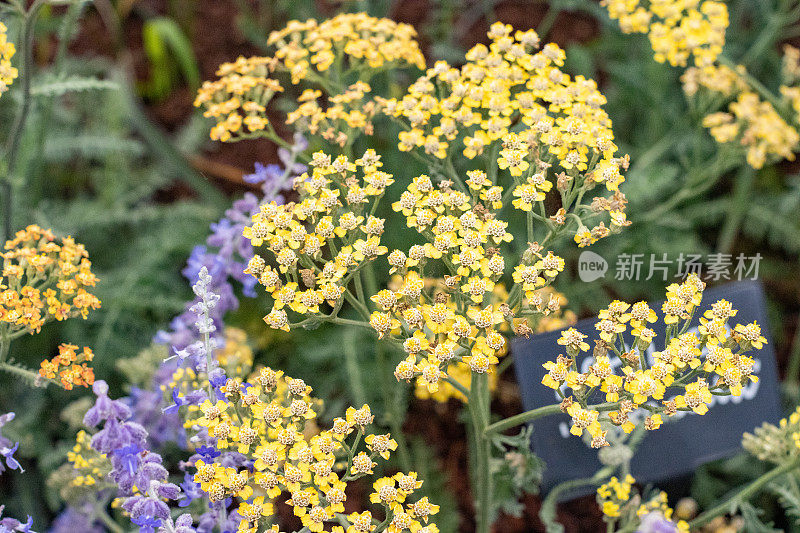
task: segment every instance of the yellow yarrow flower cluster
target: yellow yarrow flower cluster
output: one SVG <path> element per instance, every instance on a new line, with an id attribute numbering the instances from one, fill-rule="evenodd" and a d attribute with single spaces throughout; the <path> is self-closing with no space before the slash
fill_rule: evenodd
<path id="1" fill-rule="evenodd" d="M 737 94 L 748 89 L 748 85 L 744 77 L 747 71 L 743 65 L 738 65 L 734 68 L 724 65 L 715 64 L 703 67 L 689 67 L 681 76 L 681 80 L 685 94 L 693 98 L 698 92 L 700 88 L 717 92 L 729 97 Z"/>
<path id="2" fill-rule="evenodd" d="M 108 476 L 112 469 L 111 462 L 106 455 L 98 452 L 91 447 L 92 434 L 84 430 L 80 430 L 75 436 L 74 446 L 66 453 L 66 462 L 50 475 L 47 481 L 47 486 L 56 491 L 63 500 L 71 504 L 78 505 L 87 501 L 93 501 L 99 492 L 116 488 L 114 481 L 110 480 Z"/>
<path id="3" fill-rule="evenodd" d="M 366 264 L 387 253 L 387 248 L 380 243 L 385 221 L 374 216 L 375 206 L 393 180 L 392 176 L 380 170 L 380 157 L 371 149 L 353 163 L 343 155 L 333 160 L 321 152 L 315 153 L 311 162 L 312 172 L 296 178 L 294 186 L 299 200 L 284 205 L 264 204 L 243 233 L 255 247 L 267 246 L 278 268 L 269 265 L 261 255 L 255 254 L 244 271 L 257 278 L 274 299 L 272 309 L 264 319 L 271 328 L 287 330 L 291 327 L 287 309 L 302 316 L 335 319 L 346 297 L 351 297 L 348 286 L 353 278 Z M 329 314 L 320 310 L 327 305 L 333 309 Z"/>
<path id="4" fill-rule="evenodd" d="M 88 486 L 92 486 L 104 481 L 106 475 L 111 471 L 111 466 L 110 462 L 105 455 L 94 450 L 91 446 L 91 435 L 84 430 L 80 430 L 76 436 L 76 442 L 72 449 L 67 453 L 67 460 L 74 471 L 74 476 L 70 484 L 75 487 Z"/>
<path id="5" fill-rule="evenodd" d="M 502 207 L 502 188 L 491 184 L 482 171 L 469 172 L 469 194 L 452 188 L 453 183 L 446 181 L 435 185 L 427 174 L 416 177 L 391 208 L 405 215 L 408 226 L 427 238 L 425 245 L 412 245 L 408 251 L 394 250 L 388 257 L 390 272 L 397 274 L 388 287 L 370 298 L 379 309 L 370 315 L 370 324 L 380 338 L 387 338 L 401 344 L 407 356 L 395 369 L 397 380 L 415 381 L 434 395 L 445 381 L 453 381 L 449 373 L 455 368 L 454 375 L 463 375 L 463 368 L 480 374 L 491 373 L 498 360 L 506 351 L 506 342 L 502 332 L 513 328 L 522 334 L 531 334 L 531 326 L 513 323 L 516 311 L 532 315 L 546 315 L 559 311 L 560 303 L 552 293 L 546 303 L 540 290 L 551 283 L 564 267 L 564 260 L 550 252 L 544 255 L 535 247 L 515 269 L 526 273 L 518 279 L 515 272 L 514 298 L 498 283 L 505 272 L 505 256 L 500 247 L 513 240 L 506 223 L 496 215 Z M 448 273 L 443 279 L 428 279 L 426 271 L 436 270 L 436 264 L 442 264 Z"/>
<path id="6" fill-rule="evenodd" d="M 699 67 L 691 67 L 681 76 L 684 92 L 690 97 L 695 98 L 700 88 L 716 96 L 722 96 L 728 102 L 726 111 L 710 113 L 704 117 L 703 124 L 719 144 L 739 144 L 745 152 L 747 163 L 755 169 L 761 168 L 770 160 L 782 159 L 793 160 L 800 141 L 800 134 L 797 127 L 800 122 L 800 78 L 800 63 L 797 58 L 799 54 L 793 47 L 786 47 L 783 68 L 783 84 L 780 88 L 780 98 L 765 100 L 759 90 L 751 85 L 749 76 L 744 66 L 740 65 L 733 67 L 716 63 Z M 794 113 L 790 118 L 783 109 L 789 109 Z M 774 102 L 778 102 L 780 109 L 776 109 Z"/>
<path id="7" fill-rule="evenodd" d="M 371 433 L 367 430 L 374 418 L 369 407 L 349 408 L 343 417 L 335 418 L 330 429 L 321 431 L 316 422 L 323 402 L 311 396 L 312 389 L 301 380 L 286 376 L 283 372 L 262 367 L 252 370 L 252 353 L 244 333 L 236 328 L 225 328 L 226 346 L 215 351 L 215 357 L 232 377 L 220 388 L 226 398 L 214 402 L 207 400 L 200 405 L 190 405 L 181 414 L 186 428 L 195 433 L 208 434 L 217 449 L 234 451 L 246 455 L 253 467 L 237 469 L 206 459 L 196 460 L 194 479 L 214 502 L 230 497 L 239 498 L 237 511 L 243 518 L 238 531 L 277 531 L 277 525 L 262 529 L 277 519 L 277 499 L 282 494 L 289 495 L 286 504 L 310 531 L 352 532 L 371 531 L 375 528 L 372 511 L 354 512 L 344 516 L 348 483 L 372 474 L 379 458 L 387 461 L 398 444 L 389 434 Z M 425 533 L 438 533 L 438 528 L 429 519 L 440 509 L 426 498 L 414 498 L 413 493 L 423 485 L 414 471 L 381 478 L 374 482 L 370 501 L 382 505 L 384 516 L 391 516 L 387 531 Z M 208 385 L 208 379 L 187 368 L 177 368 L 171 382 L 162 388 L 167 398 L 175 388 L 181 396 Z"/>
<path id="8" fill-rule="evenodd" d="M 50 231 L 32 225 L 16 233 L 15 237 L 5 243 L 5 251 L 0 254 L 3 260 L 2 273 L 0 280 L 0 337 L 16 337 L 28 332 L 32 334 L 38 332 L 45 323 L 53 319 L 61 321 L 79 315 L 86 319 L 89 310 L 100 308 L 100 300 L 86 290 L 96 284 L 97 278 L 91 271 L 91 263 L 85 248 L 70 237 L 59 239 Z"/>
<path id="9" fill-rule="evenodd" d="M 386 113 L 401 120 L 405 128 L 399 135 L 401 151 L 418 150 L 434 158 L 446 159 L 460 143 L 463 155 L 471 159 L 485 152 L 491 144 L 503 142 L 497 161 L 501 169 L 508 169 L 513 176 L 519 176 L 529 168 L 532 152 L 541 149 L 543 160 L 548 153 L 564 170 L 591 173 L 592 179 L 614 191 L 624 179 L 619 172 L 622 161 L 613 157 L 616 151 L 609 117 L 601 107 L 606 101 L 594 81 L 579 76 L 574 79 L 560 70 L 565 58 L 565 52 L 552 42 L 539 50 L 539 37 L 532 30 L 512 33 L 511 26 L 495 22 L 488 33 L 491 40 L 489 47 L 479 43 L 466 54 L 466 64 L 457 70 L 440 60 L 411 86 L 407 94 L 400 100 L 386 100 L 382 102 Z M 531 185 L 543 192 L 549 190 L 542 181 Z M 523 127 L 512 136 L 508 137 L 516 123 Z"/>
<path id="10" fill-rule="evenodd" d="M 558 226 L 575 223 L 575 241 L 581 246 L 588 246 L 616 229 L 629 225 L 624 213 L 625 199 L 618 187 L 624 180 L 621 171 L 628 167 L 628 157 L 617 157 L 610 118 L 601 107 L 606 101 L 594 81 L 579 76 L 574 79 L 560 70 L 566 55 L 556 44 L 548 44 L 538 51 L 540 38 L 532 31 L 513 33 L 510 26 L 496 22 L 490 29 L 491 44 L 478 44 L 466 54 L 466 64 L 459 69 L 439 61 L 413 84 L 403 99 L 381 100 L 385 113 L 396 118 L 404 128 L 399 134 L 399 150 L 409 151 L 426 160 L 437 175 L 444 175 L 463 191 L 484 187 L 496 209 L 502 204 L 503 195 L 496 169 L 509 172 L 513 208 L 529 213 L 539 221 Z M 471 171 L 463 187 L 451 161 L 460 147 L 463 156 L 471 160 L 483 154 L 489 159 L 487 173 Z M 589 230 L 581 217 L 571 217 L 581 211 L 585 218 L 609 211 L 611 228 L 602 223 Z M 554 188 L 561 196 L 561 207 L 555 214 L 547 215 L 544 199 Z M 606 198 L 597 193 L 592 199 L 586 193 L 601 183 L 614 196 Z"/>
<path id="11" fill-rule="evenodd" d="M 550 286 L 546 286 L 538 291 L 535 297 L 542 301 L 553 302 L 552 307 L 555 311 L 549 311 L 547 315 L 539 315 L 532 323 L 532 332 L 541 333 L 561 329 L 575 323 L 577 318 L 574 312 L 563 309 L 567 302 L 563 294 L 556 291 Z M 440 382 L 438 387 L 433 387 L 421 376 L 415 381 L 415 396 L 420 399 L 430 399 L 437 402 L 446 403 L 451 397 L 466 403 L 467 398 L 461 391 L 448 382 Z M 468 365 L 461 364 L 452 364 L 446 369 L 449 380 L 454 381 L 467 389 L 471 389 L 472 373 Z M 497 387 L 499 377 L 496 372 L 488 375 L 488 384 L 490 392 L 494 393 Z M 504 300 L 508 296 L 501 283 L 495 287 L 500 290 L 500 301 Z"/>
<path id="12" fill-rule="evenodd" d="M 674 513 L 673 509 L 668 506 L 666 493 L 660 492 L 644 503 L 641 503 L 642 498 L 634 486 L 636 481 L 631 475 L 627 475 L 622 479 L 612 477 L 597 489 L 596 497 L 604 516 L 604 521 L 618 525 L 622 531 L 624 523 L 628 528 L 632 523 L 641 524 L 642 529 L 649 529 L 645 523 L 650 520 L 657 521 L 671 521 Z M 681 520 L 676 523 L 670 522 L 669 530 L 684 533 L 689 533 L 689 526 L 685 521 Z M 659 529 L 651 524 L 650 524 L 653 530 Z M 608 529 L 612 531 L 616 529 Z"/>
<path id="13" fill-rule="evenodd" d="M 61 344 L 58 348 L 59 354 L 51 359 L 43 361 L 40 365 L 39 375 L 44 378 L 54 380 L 58 377 L 57 381 L 65 390 L 70 390 L 75 386 L 88 387 L 93 384 L 95 378 L 93 369 L 86 364 L 93 360 L 94 355 L 91 349 L 86 347 L 78 353 L 78 346 L 67 344 Z"/>
<path id="14" fill-rule="evenodd" d="M 752 168 L 761 169 L 769 160 L 778 158 L 792 160 L 800 140 L 797 126 L 800 122 L 800 86 L 795 85 L 800 68 L 800 56 L 792 46 L 785 49 L 783 68 L 784 84 L 780 87 L 781 107 L 792 108 L 796 115 L 790 121 L 776 108 L 778 97 L 765 101 L 757 88 L 750 85 L 745 67 L 739 65 L 734 68 L 719 62 L 729 21 L 727 8 L 724 3 L 714 0 L 651 0 L 647 2 L 636 0 L 602 0 L 611 17 L 618 20 L 623 31 L 627 33 L 648 33 L 655 53 L 655 60 L 676 66 L 689 67 L 682 76 L 683 88 L 688 96 L 695 97 L 701 87 L 708 91 L 734 100 L 728 104 L 727 111 L 712 113 L 703 118 L 703 124 L 719 144 L 739 144 L 745 152 L 747 162 Z"/>
<path id="15" fill-rule="evenodd" d="M 794 151 L 800 142 L 800 133 L 780 116 L 771 103 L 764 101 L 754 92 L 744 91 L 739 94 L 736 100 L 729 105 L 728 112 L 719 112 L 708 115 L 703 119 L 703 126 L 707 128 L 716 141 L 722 144 L 737 142 L 746 150 L 746 158 L 749 165 L 757 169 L 763 167 L 769 157 L 776 157 L 794 161 Z M 800 87 L 796 96 L 800 97 Z"/>
<path id="16" fill-rule="evenodd" d="M 271 522 L 277 511 L 274 501 L 282 492 L 290 496 L 286 503 L 309 531 L 356 532 L 373 530 L 373 512 L 352 513 L 344 518 L 347 483 L 372 474 L 378 457 L 386 459 L 398 446 L 389 434 L 368 433 L 367 428 L 375 419 L 367 405 L 359 409 L 350 407 L 344 417 L 334 419 L 331 429 L 319 431 L 315 423 L 320 402 L 311 397 L 312 389 L 299 379 L 293 379 L 269 368 L 261 368 L 245 382 L 231 377 L 223 388 L 226 400 L 206 401 L 198 407 L 191 407 L 186 425 L 196 430 L 203 430 L 216 440 L 216 448 L 234 450 L 254 460 L 252 469 L 238 469 L 201 459 L 196 462 L 194 479 L 213 503 L 228 497 L 240 498 L 237 512 L 243 517 L 238 530 L 255 533 L 262 524 Z M 383 506 L 383 516 L 390 517 L 389 531 L 438 531 L 428 519 L 439 510 L 425 498 L 414 499 L 413 494 L 422 484 L 414 471 L 376 480 L 370 500 Z"/>
<path id="17" fill-rule="evenodd" d="M 673 66 L 687 66 L 689 61 L 701 67 L 713 64 L 721 53 L 725 42 L 725 35 L 729 22 L 727 6 L 722 1 L 710 0 L 602 0 L 601 4 L 606 7 L 611 18 L 618 21 L 623 32 L 628 33 L 647 33 L 654 51 L 655 60 L 662 63 L 667 62 Z"/>
<path id="18" fill-rule="evenodd" d="M 565 399 L 561 406 L 572 418 L 571 433 L 580 437 L 585 430 L 590 434 L 592 447 L 607 446 L 606 433 L 611 426 L 618 426 L 628 434 L 636 427 L 632 417 L 641 408 L 647 415 L 643 426 L 649 430 L 658 429 L 663 422 L 662 415 L 673 416 L 679 411 L 692 411 L 701 415 L 705 414 L 714 394 L 741 395 L 743 386 L 758 379 L 753 375 L 754 359 L 745 353 L 751 349 L 760 349 L 766 341 L 757 323 L 735 326 L 731 332 L 726 323 L 737 313 L 725 299 L 717 302 L 702 316 L 696 332 L 689 329 L 691 321 L 702 300 L 704 285 L 696 275 L 690 275 L 683 283 L 670 285 L 667 289 L 667 299 L 661 307 L 667 332 L 663 350 L 652 352 L 652 363 L 645 354 L 656 336 L 651 326 L 657 319 L 656 313 L 644 301 L 632 305 L 616 300 L 599 313 L 596 326 L 601 338 L 594 350 L 592 365 L 584 372 L 579 372 L 576 357 L 589 349 L 585 335 L 572 328 L 565 330 L 557 342 L 566 348 L 566 354 L 543 365 L 547 372 L 541 381 L 544 385 L 554 389 Z M 589 398 L 598 388 L 607 403 L 602 411 L 589 404 Z M 626 332 L 633 338 L 627 345 L 623 336 Z M 679 394 L 667 394 L 672 388 Z"/>
<path id="19" fill-rule="evenodd" d="M 800 408 L 797 408 L 791 415 L 781 420 L 777 425 L 766 423 L 756 429 L 752 433 L 744 433 L 742 443 L 745 449 L 760 460 L 781 464 L 797 458 L 800 453 Z"/>
<path id="20" fill-rule="evenodd" d="M 600 486 L 597 490 L 597 499 L 605 516 L 615 518 L 620 516 L 620 508 L 631 499 L 631 490 L 635 480 L 631 475 L 627 475 L 622 481 L 615 477 L 611 477 L 608 482 Z"/>
<path id="21" fill-rule="evenodd" d="M 7 91 L 9 87 L 18 76 L 18 70 L 12 66 L 11 61 L 16 52 L 15 44 L 8 41 L 7 34 L 7 26 L 0 21 L 0 96 Z"/>
<path id="22" fill-rule="evenodd" d="M 338 15 L 320 23 L 313 19 L 303 22 L 291 20 L 285 28 L 270 35 L 267 43 L 276 47 L 274 57 L 239 57 L 235 62 L 222 64 L 217 71 L 218 80 L 204 82 L 193 104 L 204 109 L 204 116 L 215 119 L 216 124 L 211 130 L 211 138 L 225 142 L 274 134 L 267 115 L 267 106 L 274 96 L 285 89 L 276 78 L 280 73 L 288 73 L 294 86 L 304 81 L 307 86 L 297 98 L 297 106 L 288 113 L 286 122 L 301 131 L 321 135 L 330 142 L 345 146 L 349 138 L 345 130 L 360 130 L 371 135 L 373 118 L 376 109 L 368 80 L 379 71 L 411 66 L 424 67 L 424 59 L 416 41 L 416 32 L 411 26 L 358 13 Z"/>
<path id="23" fill-rule="evenodd" d="M 224 338 L 224 342 L 223 346 L 215 351 L 215 356 L 220 366 L 226 369 L 228 374 L 241 375 L 246 374 L 245 369 L 251 368 L 253 363 L 254 357 L 253 351 L 247 341 L 247 335 L 245 331 L 241 329 L 233 327 L 226 327 L 223 333 Z"/>
<path id="24" fill-rule="evenodd" d="M 343 90 L 340 94 L 330 96 L 327 100 L 327 105 L 321 101 L 323 95 L 322 91 L 314 89 L 308 89 L 303 92 L 298 99 L 299 107 L 287 115 L 286 124 L 294 126 L 297 130 L 314 135 L 319 134 L 330 143 L 345 147 L 352 138 L 351 130 L 359 130 L 370 136 L 373 132 L 372 120 L 376 112 L 376 106 L 372 98 L 367 97 L 371 90 L 370 85 L 363 81 L 357 81 Z"/>
<path id="25" fill-rule="evenodd" d="M 225 142 L 253 135 L 266 129 L 270 125 L 266 113 L 266 107 L 276 93 L 284 90 L 278 81 L 269 77 L 272 61 L 268 58 L 260 57 L 240 58 L 235 62 L 222 64 L 216 72 L 220 79 L 203 83 L 194 102 L 195 107 L 204 107 L 204 117 L 213 118 L 216 122 L 210 133 L 211 139 Z"/>
<path id="26" fill-rule="evenodd" d="M 289 22 L 285 28 L 271 33 L 268 39 L 268 44 L 276 46 L 275 56 L 290 73 L 294 84 L 314 73 L 323 73 L 340 61 L 346 61 L 349 70 L 366 70 L 387 69 L 413 65 L 420 69 L 424 68 L 424 58 L 416 40 L 416 30 L 410 25 L 396 22 L 389 19 L 372 17 L 364 13 L 344 13 L 320 22 L 310 18 L 304 22 L 294 20 Z"/>

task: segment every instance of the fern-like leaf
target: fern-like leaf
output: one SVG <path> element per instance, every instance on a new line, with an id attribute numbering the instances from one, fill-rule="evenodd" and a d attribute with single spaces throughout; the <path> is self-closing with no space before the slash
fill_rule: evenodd
<path id="1" fill-rule="evenodd" d="M 40 379 L 38 372 L 26 366 L 11 359 L 0 363 L 0 371 L 5 371 L 25 381 L 31 386 L 36 387 L 45 386 L 49 382 Z"/>
<path id="2" fill-rule="evenodd" d="M 768 488 L 778 497 L 779 502 L 789 516 L 793 518 L 795 524 L 800 525 L 800 494 L 795 490 L 791 489 L 789 485 L 775 483 L 771 483 Z"/>
<path id="3" fill-rule="evenodd" d="M 50 79 L 31 88 L 31 93 L 36 96 L 45 96 L 49 97 L 60 96 L 72 92 L 92 91 L 101 90 L 119 90 L 119 84 L 111 80 L 106 80 L 90 77 L 71 76 L 61 79 Z"/>

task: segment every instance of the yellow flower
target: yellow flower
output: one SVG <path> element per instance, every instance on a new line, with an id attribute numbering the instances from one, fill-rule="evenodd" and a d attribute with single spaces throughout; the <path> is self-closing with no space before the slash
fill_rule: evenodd
<path id="1" fill-rule="evenodd" d="M 647 8 L 638 3 L 625 0 L 601 0 L 612 19 L 617 19 L 624 33 L 648 33 L 656 61 L 669 63 L 674 66 L 686 66 L 690 58 L 697 65 L 703 67 L 713 64 L 720 53 L 725 42 L 725 31 L 729 23 L 727 7 L 723 2 L 712 0 L 685 2 L 667 1 L 650 3 Z"/>
<path id="2" fill-rule="evenodd" d="M 597 419 L 599 414 L 596 410 L 582 408 L 578 403 L 574 403 L 568 408 L 567 412 L 572 418 L 573 425 L 569 431 L 574 435 L 581 436 L 584 430 L 588 431 L 593 438 L 601 434 L 601 426 Z"/>
<path id="3" fill-rule="evenodd" d="M 87 318 L 89 310 L 100 308 L 100 301 L 86 289 L 95 286 L 98 279 L 91 271 L 91 264 L 86 249 L 69 237 L 59 239 L 50 231 L 31 224 L 5 243 L 4 250 L 0 255 L 3 260 L 3 267 L 0 276 L 0 332 L 5 331 L 7 335 L 39 332 L 44 324 L 53 320 L 61 321 L 78 316 Z"/>
<path id="4" fill-rule="evenodd" d="M 11 61 L 16 52 L 15 45 L 7 40 L 7 27 L 0 21 L 0 96 L 9 89 L 9 87 L 18 76 L 18 70 L 12 66 Z"/>

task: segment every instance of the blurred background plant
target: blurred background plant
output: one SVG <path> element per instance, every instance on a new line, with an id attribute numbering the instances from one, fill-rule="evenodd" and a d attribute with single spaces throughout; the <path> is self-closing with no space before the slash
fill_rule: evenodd
<path id="1" fill-rule="evenodd" d="M 200 81 L 213 78 L 218 64 L 265 51 L 269 32 L 284 26 L 289 19 L 324 18 L 338 12 L 363 10 L 411 24 L 418 30 L 429 65 L 437 59 L 459 62 L 467 48 L 484 39 L 490 23 L 500 20 L 522 30 L 533 28 L 568 51 L 565 71 L 597 79 L 606 98 L 620 152 L 632 156 L 625 187 L 632 227 L 592 249 L 609 260 L 623 254 L 737 253 L 761 254 L 760 274 L 769 295 L 772 332 L 786 384 L 787 405 L 800 401 L 800 327 L 798 260 L 800 249 L 800 168 L 796 162 L 773 160 L 756 170 L 745 164 L 743 152 L 716 142 L 702 122 L 707 113 L 723 108 L 724 98 L 701 102 L 683 93 L 681 78 L 685 70 L 656 62 L 646 35 L 624 35 L 600 4 L 589 0 L 415 0 L 355 2 L 236 0 L 59 0 L 30 2 L 0 1 L 0 17 L 18 51 L 13 60 L 21 75 L 0 99 L 1 146 L 5 146 L 0 173 L 12 192 L 13 208 L 1 207 L 11 229 L 35 223 L 76 239 L 88 248 L 99 283 L 95 292 L 104 304 L 86 320 L 48 324 L 40 335 L 15 342 L 11 356 L 31 366 L 55 353 L 61 340 L 93 348 L 95 373 L 119 393 L 127 379 L 115 364 L 133 357 L 182 309 L 191 292 L 180 273 L 190 253 L 233 200 L 254 187 L 242 179 L 256 164 L 277 161 L 274 144 L 260 139 L 234 144 L 209 143 L 207 122 L 191 106 Z M 357 364 L 362 374 L 393 382 L 395 377 L 381 373 L 379 348 L 350 330 L 335 330 L 342 342 L 329 342 L 334 331 L 322 328 L 295 336 L 266 333 L 254 340 L 261 360 L 317 384 L 316 394 L 328 400 L 328 412 L 367 401 L 396 423 L 407 407 L 420 415 L 405 421 L 410 457 L 400 459 L 430 468 L 422 474 L 442 508 L 437 522 L 442 531 L 470 530 L 471 497 L 460 478 L 467 453 L 463 443 L 459 402 L 439 403 L 409 397 L 401 387 L 393 399 L 368 384 L 354 385 L 348 369 Z M 23 477 L 8 471 L 1 479 L 0 498 L 12 516 L 34 515 L 40 530 L 58 511 L 55 495 L 42 496 L 45 478 L 64 458 L 50 451 L 70 428 L 69 417 L 55 418 L 67 399 L 79 401 L 84 393 L 22 387 L 4 374 L 0 413 L 17 409 L 17 417 L 3 432 L 20 445 L 18 455 L 31 466 Z M 730 0 L 725 55 L 775 95 L 780 94 L 783 44 L 798 42 L 798 2 L 785 0 Z M 662 279 L 577 281 L 577 250 L 556 285 L 580 317 L 595 313 L 612 297 L 658 299 L 664 288 Z M 763 468 L 739 457 L 700 469 L 689 491 L 701 504 L 764 472 Z M 516 505 L 520 486 L 535 485 L 539 464 L 523 462 L 519 472 L 509 472 L 504 512 L 503 532 L 538 529 L 537 496 L 526 496 Z M 557 518 L 571 530 L 590 530 L 600 519 L 592 499 L 561 506 Z M 520 410 L 514 383 L 506 372 L 498 385 L 495 410 L 509 414 Z M 264 302 L 244 298 L 231 323 L 242 326 L 260 324 Z M 377 150 L 395 144 L 396 130 L 379 126 L 369 145 Z M 422 173 L 422 165 L 399 158 L 384 163 L 405 177 Z M 766 513 L 757 519 L 787 523 L 779 507 L 759 502 Z M 401 87 L 392 85 L 385 90 L 396 96 Z M 247 329 L 264 332 L 263 324 Z"/>

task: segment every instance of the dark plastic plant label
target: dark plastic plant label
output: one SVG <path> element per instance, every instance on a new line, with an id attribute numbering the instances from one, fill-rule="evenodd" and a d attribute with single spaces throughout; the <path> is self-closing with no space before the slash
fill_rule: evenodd
<path id="1" fill-rule="evenodd" d="M 749 353 L 755 360 L 754 373 L 760 379 L 745 386 L 740 396 L 715 396 L 708 412 L 703 416 L 688 412 L 680 412 L 666 420 L 662 428 L 647 433 L 638 448 L 631 465 L 632 474 L 642 483 L 654 482 L 688 474 L 706 462 L 732 455 L 741 450 L 741 435 L 766 422 L 777 423 L 780 418 L 779 388 L 775 356 L 767 322 L 763 290 L 759 282 L 742 281 L 704 290 L 702 304 L 694 315 L 693 328 L 699 325 L 698 317 L 717 300 L 726 299 L 738 310 L 737 315 L 729 320 L 730 326 L 758 321 L 768 342 L 763 348 Z M 596 450 L 592 449 L 581 439 L 570 434 L 570 418 L 565 413 L 537 419 L 533 427 L 532 448 L 546 463 L 542 489 L 546 491 L 562 481 L 590 477 L 601 467 Z M 557 342 L 561 330 L 513 340 L 512 351 L 524 409 L 529 410 L 561 401 L 556 392 L 541 383 L 545 371 L 541 364 L 554 359 L 564 350 Z M 650 305 L 659 315 L 659 320 L 651 326 L 657 334 L 651 349 L 663 349 L 665 329 L 659 303 Z M 589 337 L 585 340 L 592 346 L 599 335 L 594 326 L 596 319 L 585 319 L 573 326 Z M 591 358 L 591 349 L 577 364 L 589 366 Z M 597 403 L 605 401 L 599 396 Z"/>

